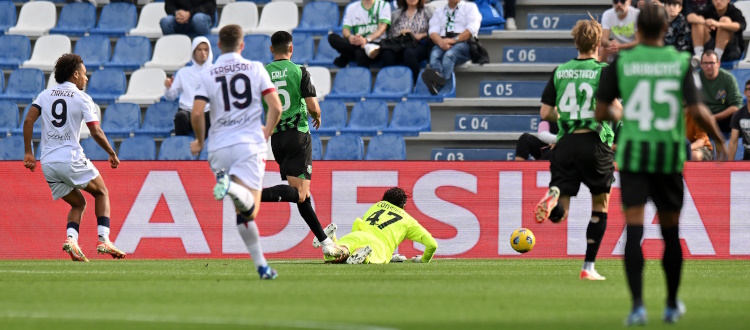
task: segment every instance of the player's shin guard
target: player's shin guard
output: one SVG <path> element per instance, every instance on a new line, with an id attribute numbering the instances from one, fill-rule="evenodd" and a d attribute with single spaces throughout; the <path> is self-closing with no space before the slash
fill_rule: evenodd
<path id="1" fill-rule="evenodd" d="M 298 210 L 300 214 L 311 230 L 319 241 L 323 242 L 327 237 L 322 227 L 312 206 L 310 197 L 307 197 L 305 201 L 297 204 Z"/>
<path id="2" fill-rule="evenodd" d="M 592 217 L 588 225 L 586 233 L 587 242 L 587 246 L 585 258 L 585 262 L 595 262 L 599 248 L 607 226 L 607 213 L 601 212 L 592 212 Z"/>
<path id="3" fill-rule="evenodd" d="M 683 260 L 682 250 L 679 238 L 678 226 L 668 227 L 661 226 L 661 230 L 665 245 L 664 256 L 663 254 L 662 264 L 666 277 L 666 281 L 668 293 L 667 300 L 667 306 L 671 308 L 677 308 L 677 293 L 680 283 Z"/>
<path id="4" fill-rule="evenodd" d="M 633 308 L 635 308 L 642 305 L 642 273 L 644 265 L 644 259 L 642 249 L 640 245 L 644 229 L 643 225 L 626 225 L 627 234 L 624 255 L 625 268 L 629 286 L 633 301 Z"/>
<path id="5" fill-rule="evenodd" d="M 237 225 L 238 231 L 256 267 L 266 266 L 267 262 L 263 254 L 259 239 L 259 231 L 255 222 L 246 218 L 242 214 L 237 214 Z"/>
<path id="6" fill-rule="evenodd" d="M 237 209 L 241 212 L 246 212 L 253 209 L 255 201 L 253 196 L 251 192 L 246 188 L 238 184 L 231 184 L 228 189 L 228 193 Z"/>
<path id="7" fill-rule="evenodd" d="M 299 199 L 299 194 L 297 189 L 291 186 L 287 185 L 279 185 L 267 188 L 262 190 L 261 197 L 261 202 L 290 202 L 297 203 Z"/>
<path id="8" fill-rule="evenodd" d="M 565 216 L 565 211 L 562 206 L 558 204 L 558 205 L 553 208 L 548 219 L 554 223 L 558 223 L 562 221 L 564 216 Z"/>

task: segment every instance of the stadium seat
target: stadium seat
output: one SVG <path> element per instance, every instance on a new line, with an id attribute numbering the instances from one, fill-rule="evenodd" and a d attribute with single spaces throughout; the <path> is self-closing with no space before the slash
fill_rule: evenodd
<path id="1" fill-rule="evenodd" d="M 210 33 L 217 35 L 220 29 L 227 25 L 236 24 L 240 26 L 245 34 L 250 33 L 251 30 L 257 27 L 258 23 L 258 9 L 255 3 L 251 2 L 236 2 L 227 4 L 222 10 L 222 13 L 217 27 L 213 28 Z"/>
<path id="2" fill-rule="evenodd" d="M 293 33 L 293 53 L 291 59 L 291 61 L 297 64 L 302 65 L 312 61 L 314 54 L 315 47 L 314 42 L 312 35 L 308 34 L 303 34 Z"/>
<path id="3" fill-rule="evenodd" d="M 422 72 L 425 70 L 421 70 L 414 88 L 414 92 L 406 96 L 410 100 L 422 100 L 428 102 L 442 102 L 444 98 L 449 97 L 456 97 L 456 77 L 454 73 L 448 84 L 447 84 L 439 91 L 437 95 L 431 95 L 426 85 L 422 79 Z"/>
<path id="4" fill-rule="evenodd" d="M 386 128 L 388 123 L 388 108 L 385 102 L 381 101 L 365 100 L 366 101 L 361 101 L 354 105 L 348 125 L 340 131 L 343 133 L 350 133 L 370 136 L 375 135 L 381 130 Z"/>
<path id="5" fill-rule="evenodd" d="M 143 136 L 135 136 L 123 140 L 119 148 L 118 156 L 120 160 L 156 160 L 156 144 L 152 138 Z"/>
<path id="6" fill-rule="evenodd" d="M 293 29 L 298 26 L 299 19 L 298 8 L 296 4 L 288 1 L 283 1 L 279 2 L 272 2 L 265 5 L 262 10 L 258 24 L 256 28 L 251 28 L 249 32 L 255 34 L 265 34 L 270 36 L 277 31 L 283 30 L 291 33 Z"/>
<path id="7" fill-rule="evenodd" d="M 431 114 L 429 105 L 422 101 L 415 101 L 409 100 L 397 104 L 394 109 L 389 126 L 381 131 L 384 133 L 395 133 L 403 135 L 415 136 L 419 135 L 419 132 L 427 132 L 431 131 Z"/>
<path id="8" fill-rule="evenodd" d="M 333 100 L 320 101 L 320 105 L 322 116 L 326 120 L 323 120 L 320 128 L 312 132 L 323 135 L 334 135 L 346 126 L 347 122 L 347 110 L 344 102 Z"/>
<path id="9" fill-rule="evenodd" d="M 303 11 L 301 20 L 299 26 L 293 31 L 300 33 L 309 33 L 326 36 L 331 31 L 337 30 L 337 24 L 340 17 L 338 5 L 337 3 L 326 1 L 320 1 L 318 2 L 311 2 L 305 5 Z"/>
<path id="10" fill-rule="evenodd" d="M 5 101 L 0 101 L 0 136 L 10 135 L 13 130 L 18 127 L 19 117 L 19 110 L 15 102 Z"/>
<path id="11" fill-rule="evenodd" d="M 160 37 L 156 42 L 152 59 L 144 64 L 144 67 L 149 68 L 158 68 L 167 71 L 175 71 L 185 66 L 191 60 L 192 50 L 192 45 L 191 40 L 188 36 L 179 34 Z"/>
<path id="12" fill-rule="evenodd" d="M 166 78 L 166 75 L 164 71 L 160 69 L 149 68 L 147 69 L 140 69 L 136 71 L 131 75 L 128 88 L 126 94 L 122 96 L 118 99 L 118 102 L 129 102 L 146 105 L 158 102 L 164 94 L 164 82 Z"/>
<path id="13" fill-rule="evenodd" d="M 324 37 L 320 39 L 317 50 L 314 60 L 307 64 L 315 66 L 334 67 L 333 62 L 335 58 L 339 56 L 339 52 L 331 47 L 326 36 Z"/>
<path id="14" fill-rule="evenodd" d="M 744 1 L 733 1 L 734 6 L 741 11 L 744 17 L 750 17 L 750 2 Z M 750 32 L 747 27 L 746 27 L 745 31 L 742 31 L 744 37 L 750 37 Z"/>
<path id="15" fill-rule="evenodd" d="M 329 70 L 324 67 L 312 66 L 308 66 L 307 70 L 310 74 L 316 89 L 316 93 L 319 100 L 323 99 L 326 95 L 330 93 L 331 87 L 331 74 Z"/>
<path id="16" fill-rule="evenodd" d="M 738 145 L 736 153 L 734 159 L 736 161 L 742 161 L 744 157 L 744 155 L 745 149 L 743 145 L 743 140 L 741 136 L 738 140 Z"/>
<path id="17" fill-rule="evenodd" d="M 204 147 L 200 152 L 198 156 L 198 160 L 206 161 L 208 157 L 208 147 L 207 149 L 208 144 L 208 140 L 207 138 L 204 142 Z"/>
<path id="18" fill-rule="evenodd" d="M 37 39 L 30 59 L 24 62 L 21 67 L 26 68 L 36 68 L 45 71 L 52 71 L 56 62 L 61 55 L 72 52 L 72 47 L 70 39 L 64 35 L 46 35 Z"/>
<path id="19" fill-rule="evenodd" d="M 25 155 L 24 141 L 22 136 L 6 136 L 0 140 L 0 160 L 23 160 Z"/>
<path id="20" fill-rule="evenodd" d="M 0 100 L 8 100 L 21 103 L 31 103 L 43 89 L 44 91 L 45 83 L 44 73 L 40 69 L 26 68 L 21 68 L 13 71 L 10 75 L 5 92 L 4 94 L 0 94 Z"/>
<path id="21" fill-rule="evenodd" d="M 339 70 L 334 79 L 332 90 L 325 98 L 334 99 L 351 102 L 355 102 L 359 101 L 370 93 L 370 85 L 372 80 L 370 70 L 362 67 L 349 67 Z"/>
<path id="22" fill-rule="evenodd" d="M 24 62 L 30 58 L 31 52 L 31 45 L 28 37 L 21 35 L 0 35 L 0 70 L 16 69 Z M 1 4 L 5 2 L 0 2 Z"/>
<path id="23" fill-rule="evenodd" d="M 142 127 L 136 131 L 136 134 L 162 138 L 168 137 L 174 129 L 174 118 L 179 106 L 177 102 L 166 102 L 162 101 L 153 104 L 148 107 L 146 111 L 144 121 Z"/>
<path id="24" fill-rule="evenodd" d="M 372 138 L 369 142 L 366 155 L 364 160 L 406 160 L 406 148 L 404 139 L 401 135 L 389 134 L 379 135 Z"/>
<path id="25" fill-rule="evenodd" d="M 244 40 L 245 46 L 241 53 L 242 57 L 247 59 L 261 62 L 265 65 L 273 61 L 273 56 L 270 52 L 271 40 L 269 36 L 265 35 L 245 35 Z"/>
<path id="26" fill-rule="evenodd" d="M 104 112 L 101 127 L 105 134 L 114 138 L 123 138 L 131 136 L 140 126 L 141 122 L 141 114 L 139 106 L 133 103 L 115 103 L 108 106 Z"/>
<path id="27" fill-rule="evenodd" d="M 89 138 L 80 140 L 80 143 L 83 149 L 84 153 L 89 160 L 96 160 L 94 161 L 103 160 L 108 160 L 109 156 L 105 150 L 100 147 L 96 141 L 92 138 Z M 108 142 L 114 151 L 115 146 L 114 141 L 109 137 L 107 137 Z"/>
<path id="28" fill-rule="evenodd" d="M 0 35 L 4 34 L 8 29 L 15 26 L 17 22 L 17 18 L 15 4 L 10 1 L 0 1 Z"/>
<path id="29" fill-rule="evenodd" d="M 400 102 L 406 95 L 410 93 L 413 86 L 412 73 L 408 67 L 402 66 L 390 66 L 380 70 L 376 77 L 372 92 L 367 98 L 372 99 L 395 102 Z"/>
<path id="30" fill-rule="evenodd" d="M 428 3 L 425 4 L 431 6 L 436 10 L 434 11 L 436 11 L 446 6 L 448 2 L 448 0 L 433 0 Z"/>
<path id="31" fill-rule="evenodd" d="M 136 6 L 131 3 L 121 2 L 115 2 L 106 5 L 102 8 L 98 24 L 95 28 L 90 30 L 90 34 L 101 34 L 110 37 L 121 37 L 126 35 L 130 30 L 136 26 L 137 22 L 137 13 Z"/>
<path id="32" fill-rule="evenodd" d="M 75 45 L 74 52 L 81 57 L 88 72 L 92 72 L 99 69 L 110 61 L 111 51 L 110 41 L 108 37 L 101 35 L 89 35 L 91 36 L 86 36 L 78 40 Z"/>
<path id="33" fill-rule="evenodd" d="M 24 110 L 23 114 L 19 119 L 19 126 L 12 131 L 12 135 L 23 135 L 23 126 L 25 118 L 26 118 L 31 107 L 31 103 L 29 103 Z M 41 137 L 41 120 L 37 119 L 34 123 L 32 131 L 32 136 L 35 140 Z"/>
<path id="34" fill-rule="evenodd" d="M 23 4 L 16 25 L 8 30 L 7 34 L 25 35 L 29 37 L 38 37 L 44 35 L 55 26 L 57 17 L 56 7 L 52 2 L 44 1 L 35 1 Z"/>
<path id="35" fill-rule="evenodd" d="M 130 30 L 129 35 L 136 36 L 142 36 L 150 38 L 158 38 L 163 36 L 160 24 L 161 19 L 167 16 L 165 9 L 165 3 L 161 2 L 154 2 L 148 3 L 141 9 L 138 22 L 136 27 Z"/>
<path id="36" fill-rule="evenodd" d="M 50 34 L 61 34 L 78 37 L 82 36 L 90 30 L 95 27 L 96 21 L 96 6 L 88 2 L 73 2 L 65 5 L 62 9 L 56 27 L 49 31 Z"/>
<path id="37" fill-rule="evenodd" d="M 171 136 L 164 140 L 161 145 L 158 157 L 158 160 L 195 160 L 195 156 L 192 155 L 190 148 L 190 144 L 195 138 L 188 136 Z"/>
<path id="38" fill-rule="evenodd" d="M 332 137 L 327 144 L 324 160 L 362 160 L 364 157 L 364 142 L 360 136 L 349 134 L 345 134 Z"/>
<path id="39" fill-rule="evenodd" d="M 48 81 L 46 87 L 46 89 L 50 89 L 55 87 L 59 85 L 60 84 L 56 82 L 55 78 L 54 71 L 49 74 L 49 76 Z"/>
<path id="40" fill-rule="evenodd" d="M 312 141 L 311 139 L 312 149 L 312 160 L 321 160 L 322 158 L 322 143 L 320 139 L 317 135 L 312 135 Z"/>
<path id="41" fill-rule="evenodd" d="M 119 38 L 115 46 L 114 53 L 110 62 L 104 65 L 106 68 L 118 68 L 127 71 L 135 71 L 151 58 L 151 44 L 148 38 L 139 36 L 128 36 Z"/>
<path id="42" fill-rule="evenodd" d="M 221 54 L 222 53 L 218 46 L 218 35 L 212 34 L 204 36 L 208 39 L 211 46 L 212 51 L 213 55 L 212 63 L 216 62 L 216 60 Z"/>
<path id="43" fill-rule="evenodd" d="M 107 104 L 114 103 L 117 98 L 124 94 L 127 86 L 125 73 L 119 69 L 106 68 L 108 69 L 99 70 L 94 72 L 89 80 L 86 92 L 93 100 L 96 104 Z"/>

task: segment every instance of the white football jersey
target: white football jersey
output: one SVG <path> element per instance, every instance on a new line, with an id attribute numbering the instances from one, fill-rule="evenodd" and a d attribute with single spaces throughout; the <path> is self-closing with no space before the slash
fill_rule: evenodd
<path id="1" fill-rule="evenodd" d="M 253 145 L 253 150 L 265 153 L 266 149 L 266 142 L 262 129 L 261 116 L 263 111 L 262 102 L 262 97 L 268 93 L 276 90 L 267 71 L 261 62 L 246 60 L 238 53 L 233 52 L 221 55 L 215 64 L 201 73 L 201 81 L 195 98 L 205 100 L 211 104 L 210 115 L 211 123 L 207 148 L 209 152 L 237 144 L 243 143 Z"/>
<path id="2" fill-rule="evenodd" d="M 82 121 L 88 124 L 98 123 L 98 118 L 95 110 L 96 106 L 91 97 L 80 90 L 72 82 L 66 82 L 53 88 L 43 90 L 32 103 L 41 110 L 41 155 L 40 160 L 42 164 L 53 163 L 73 163 L 85 158 L 79 139 Z"/>

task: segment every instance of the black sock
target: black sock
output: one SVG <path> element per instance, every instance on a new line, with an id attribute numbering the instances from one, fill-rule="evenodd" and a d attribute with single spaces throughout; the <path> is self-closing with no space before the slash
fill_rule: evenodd
<path id="1" fill-rule="evenodd" d="M 558 205 L 554 207 L 550 213 L 549 220 L 553 222 L 554 223 L 558 223 L 562 221 L 565 214 L 563 207 L 558 204 Z"/>
<path id="2" fill-rule="evenodd" d="M 300 214 L 316 237 L 322 243 L 326 238 L 328 238 L 323 229 L 311 204 L 311 200 L 308 196 L 304 202 L 297 204 L 298 209 Z"/>
<path id="3" fill-rule="evenodd" d="M 644 225 L 626 225 L 627 235 L 624 256 L 624 260 L 627 278 L 633 301 L 633 308 L 635 308 L 642 305 L 642 275 L 644 264 L 644 259 L 642 249 L 640 244 L 643 234 Z"/>
<path id="4" fill-rule="evenodd" d="M 592 221 L 589 222 L 586 233 L 587 242 L 587 246 L 585 258 L 585 261 L 590 262 L 594 262 L 596 258 L 602 239 L 606 229 L 607 223 L 607 213 L 601 212 L 592 212 L 592 218 L 598 218 L 599 220 L 595 223 Z"/>
<path id="5" fill-rule="evenodd" d="M 287 185 L 278 185 L 273 187 L 263 189 L 261 196 L 261 202 L 290 202 L 297 203 L 299 198 L 298 191 L 297 189 L 291 186 Z"/>
<path id="6" fill-rule="evenodd" d="M 668 294 L 667 299 L 667 306 L 673 308 L 677 307 L 676 299 L 680 282 L 683 259 L 682 250 L 679 238 L 678 226 L 670 227 L 666 228 L 662 226 L 661 230 L 665 245 L 664 253 L 662 261 L 662 265 L 665 273 Z"/>
<path id="7" fill-rule="evenodd" d="M 102 217 L 97 217 L 97 225 L 99 226 L 110 227 L 110 219 L 109 217 L 101 216 Z"/>

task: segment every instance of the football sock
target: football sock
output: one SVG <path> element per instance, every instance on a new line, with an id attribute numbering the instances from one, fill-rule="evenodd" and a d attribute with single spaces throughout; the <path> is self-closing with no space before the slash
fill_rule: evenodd
<path id="1" fill-rule="evenodd" d="M 228 193 L 232 198 L 233 201 L 238 210 L 242 212 L 246 212 L 254 207 L 254 198 L 251 192 L 246 188 L 238 184 L 230 184 L 228 189 Z"/>
<path id="2" fill-rule="evenodd" d="M 601 212 L 592 212 L 592 215 L 586 231 L 587 245 L 585 261 L 593 263 L 596 259 L 597 254 L 604 234 L 606 229 L 607 221 L 607 213 Z"/>
<path id="3" fill-rule="evenodd" d="M 68 222 L 67 225 L 67 237 L 77 241 L 79 234 L 79 224 L 74 222 Z"/>
<path id="4" fill-rule="evenodd" d="M 325 240 L 321 241 L 320 241 L 322 245 L 326 246 L 331 245 L 335 244 L 334 243 L 331 238 L 326 238 Z"/>
<path id="5" fill-rule="evenodd" d="M 642 305 L 642 273 L 644 265 L 644 259 L 642 249 L 640 244 L 643 234 L 644 225 L 627 225 L 626 228 L 627 234 L 624 255 L 624 260 L 627 278 L 633 302 L 633 308 L 635 308 Z"/>
<path id="6" fill-rule="evenodd" d="M 714 50 L 716 54 L 718 59 L 721 60 L 721 58 L 724 52 L 724 49 L 716 48 Z"/>
<path id="7" fill-rule="evenodd" d="M 259 239 L 259 231 L 255 222 L 251 220 L 248 220 L 241 215 L 237 214 L 237 225 L 238 231 L 247 248 L 248 251 L 256 267 L 263 267 L 267 266 L 267 262 L 263 254 Z"/>
<path id="8" fill-rule="evenodd" d="M 702 46 L 696 46 L 695 45 L 694 50 L 695 55 L 702 56 L 702 54 L 704 51 L 704 47 Z"/>
<path id="9" fill-rule="evenodd" d="M 679 238 L 679 233 L 678 226 L 670 227 L 663 227 L 662 225 L 661 230 L 665 245 L 664 253 L 662 261 L 662 265 L 666 276 L 668 294 L 667 299 L 667 306 L 673 308 L 677 308 L 677 293 L 680 282 L 683 259 L 682 250 Z"/>
<path id="10" fill-rule="evenodd" d="M 550 213 L 549 220 L 550 220 L 554 223 L 558 223 L 563 220 L 565 213 L 564 209 L 558 203 L 558 205 L 554 207 Z"/>
<path id="11" fill-rule="evenodd" d="M 110 225 L 110 218 L 108 217 L 100 216 L 102 217 L 97 217 L 97 226 L 98 240 L 102 242 L 106 242 L 109 241 Z"/>
<path id="12" fill-rule="evenodd" d="M 280 201 L 297 203 L 299 198 L 298 190 L 292 186 L 286 185 L 278 185 L 273 187 L 267 188 L 262 190 L 261 197 L 261 202 L 282 202 Z"/>
<path id="13" fill-rule="evenodd" d="M 312 206 L 310 197 L 307 197 L 304 202 L 297 204 L 298 210 L 300 214 L 311 230 L 319 241 L 322 242 L 326 240 L 327 236 L 324 231 Z"/>

